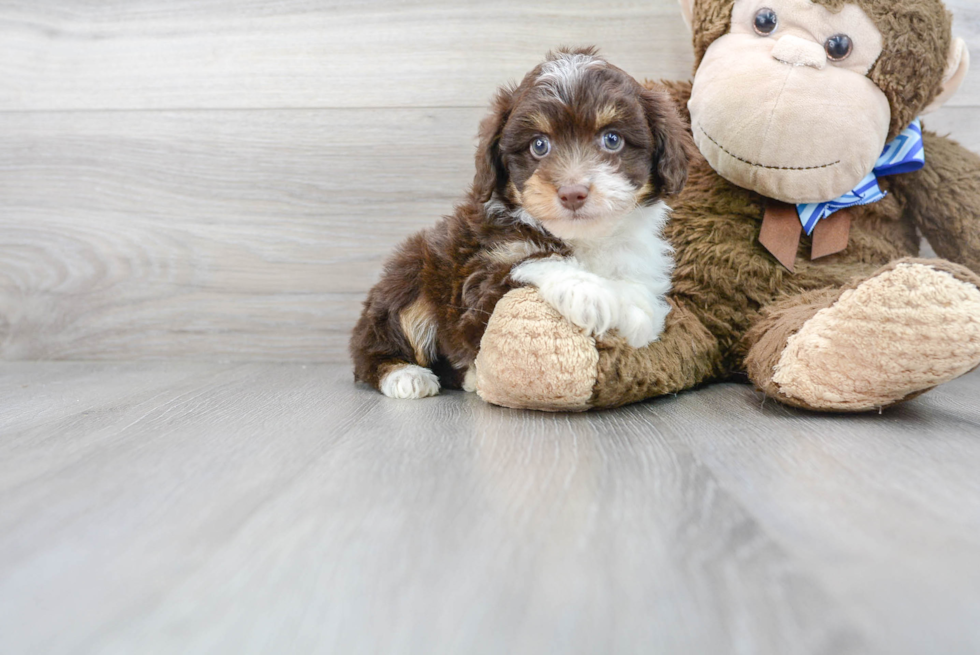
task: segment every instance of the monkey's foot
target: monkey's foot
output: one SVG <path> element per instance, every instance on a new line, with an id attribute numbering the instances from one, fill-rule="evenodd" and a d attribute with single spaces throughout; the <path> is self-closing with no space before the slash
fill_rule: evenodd
<path id="1" fill-rule="evenodd" d="M 883 407 L 911 398 L 962 375 L 980 366 L 980 279 L 966 268 L 945 261 L 900 260 L 852 289 L 843 292 L 833 304 L 815 313 L 788 340 L 774 368 L 770 384 L 762 386 L 790 404 L 825 411 L 864 411 Z"/>

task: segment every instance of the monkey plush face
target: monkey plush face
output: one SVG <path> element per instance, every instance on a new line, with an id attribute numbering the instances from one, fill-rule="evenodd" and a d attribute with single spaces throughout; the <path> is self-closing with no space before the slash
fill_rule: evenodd
<path id="1" fill-rule="evenodd" d="M 952 49 L 948 14 L 938 0 L 853 0 L 680 0 L 693 21 L 700 60 L 689 104 L 694 141 L 713 168 L 729 181 L 772 198 L 793 203 L 829 201 L 851 191 L 871 171 L 887 143 L 938 96 L 953 95 L 944 85 L 957 86 L 965 70 L 965 45 L 959 42 Z M 927 43 L 915 43 L 914 17 L 901 7 L 916 4 L 920 13 L 933 12 L 940 36 Z M 719 29 L 720 16 L 728 17 L 727 7 L 731 7 L 730 20 L 723 31 Z M 699 42 L 698 29 L 718 37 Z"/>

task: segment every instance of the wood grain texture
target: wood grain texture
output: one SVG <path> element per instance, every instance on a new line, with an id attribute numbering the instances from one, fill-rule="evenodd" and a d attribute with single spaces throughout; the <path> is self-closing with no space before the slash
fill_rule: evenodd
<path id="1" fill-rule="evenodd" d="M 0 308 L 3 357 L 8 359 L 188 357 L 206 352 L 213 357 L 346 360 L 345 342 L 365 293 L 380 272 L 382 259 L 403 237 L 450 212 L 472 178 L 473 137 L 482 109 L 416 111 L 384 110 L 133 113 L 0 113 Z"/>
<path id="2" fill-rule="evenodd" d="M 272 3 L 255 0 L 147 0 L 136 4 L 122 0 L 84 4 L 62 0 L 41 3 L 9 0 L 0 5 L 0 108 L 6 110 L 451 106 L 482 106 L 491 88 L 505 80 L 522 76 L 546 51 L 560 44 L 597 44 L 624 69 L 638 76 L 688 77 L 691 69 L 690 39 L 675 0 L 598 3 L 591 0 L 499 0 L 492 2 L 450 0 L 345 2 L 294 0 Z M 946 0 L 957 19 L 956 32 L 968 40 L 975 60 L 980 59 L 980 11 L 973 0 Z M 976 76 L 967 82 L 970 97 L 980 93 Z"/>
<path id="3" fill-rule="evenodd" d="M 92 4 L 63 1 L 36 3 L 25 0 L 0 4 L 0 110 L 110 109 L 484 106 L 495 86 L 522 76 L 556 45 L 600 45 L 613 60 L 635 75 L 688 76 L 692 65 L 688 34 L 674 0 L 598 3 L 593 0 L 499 0 L 492 2 L 449 0 L 347 2 L 298 0 L 270 3 L 257 0 L 149 0 L 135 4 L 121 0 Z"/>
<path id="4" fill-rule="evenodd" d="M 547 49 L 561 43 L 600 42 L 612 60 L 640 77 L 687 77 L 692 55 L 675 1 L 494 3 L 378 0 L 364 3 L 155 0 L 103 3 L 0 1 L 0 360 L 67 359 L 195 358 L 247 360 L 345 361 L 347 334 L 387 252 L 402 238 L 449 212 L 472 178 L 473 137 L 487 99 L 497 85 L 520 77 Z M 968 147 L 980 152 L 980 88 L 972 77 L 953 106 L 928 119 L 927 126 L 951 133 Z M 949 2 L 979 62 L 980 10 L 969 0 Z"/>
<path id="5" fill-rule="evenodd" d="M 601 414 L 553 415 L 503 410 L 458 392 L 419 402 L 389 400 L 351 383 L 348 369 L 336 365 L 7 363 L 0 373 L 0 591 L 0 652 L 201 653 L 316 652 L 462 653 L 795 653 L 973 654 L 980 646 L 980 506 L 979 375 L 971 375 L 881 416 L 817 417 L 766 402 L 745 386 L 723 385 Z"/>
<path id="6" fill-rule="evenodd" d="M 0 372 L 0 653 L 251 653 L 256 652 L 533 653 L 974 653 L 980 650 L 980 422 L 977 373 L 879 417 L 814 417 L 763 401 L 747 387 L 721 385 L 604 414 L 557 416 L 506 411 L 457 393 L 414 404 L 392 401 L 353 385 L 347 365 L 196 363 L 6 363 Z M 263 359 L 344 361 L 347 333 L 384 256 L 399 239 L 447 212 L 472 177 L 473 133 L 492 89 L 520 76 L 556 44 L 599 43 L 611 59 L 639 77 L 687 77 L 692 55 L 674 0 L 542 2 L 165 0 L 91 2 L 0 0 L 0 359 Z M 980 81 L 975 74 L 953 104 L 926 122 L 980 152 Z M 980 62 L 980 11 L 972 0 L 948 2 Z"/>
<path id="7" fill-rule="evenodd" d="M 402 238 L 448 214 L 471 180 L 474 134 L 483 109 L 268 111 L 0 113 L 0 356 L 7 360 L 62 359 L 188 358 L 204 354 L 212 358 L 346 361 L 346 340 L 367 290 L 377 278 L 384 258 Z M 955 135 L 963 144 L 980 152 L 980 126 L 976 110 L 958 107 L 930 117 L 926 126 Z"/>
<path id="8" fill-rule="evenodd" d="M 755 512 L 771 537 L 805 561 L 827 591 L 857 618 L 874 643 L 884 645 L 883 652 L 977 652 L 980 648 L 980 603 L 949 593 L 952 588 L 969 589 L 969 595 L 980 594 L 980 484 L 976 464 L 980 459 L 980 414 L 976 401 L 980 377 L 974 374 L 938 392 L 880 415 L 820 417 L 794 411 L 773 402 L 764 403 L 749 387 L 708 389 L 700 398 L 684 395 L 660 415 L 724 485 L 737 487 L 736 498 Z M 730 423 L 730 416 L 742 416 L 754 399 L 760 415 L 753 424 Z M 869 567 L 865 560 L 869 546 L 874 552 L 875 564 Z"/>

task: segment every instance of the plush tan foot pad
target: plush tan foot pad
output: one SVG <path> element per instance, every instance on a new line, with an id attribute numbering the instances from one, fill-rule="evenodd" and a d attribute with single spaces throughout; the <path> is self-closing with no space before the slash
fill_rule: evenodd
<path id="1" fill-rule="evenodd" d="M 980 364 L 980 288 L 926 264 L 902 263 L 864 282 L 854 289 L 844 292 L 837 302 L 813 316 L 791 337 L 775 369 L 773 380 L 782 393 L 813 408 L 837 411 L 861 411 L 889 405 L 965 374 Z"/>
<path id="2" fill-rule="evenodd" d="M 532 287 L 512 290 L 498 302 L 485 332 L 476 364 L 476 392 L 487 402 L 508 407 L 557 411 L 584 411 L 588 409 L 596 379 L 599 355 L 593 338 L 584 334 L 544 301 Z"/>

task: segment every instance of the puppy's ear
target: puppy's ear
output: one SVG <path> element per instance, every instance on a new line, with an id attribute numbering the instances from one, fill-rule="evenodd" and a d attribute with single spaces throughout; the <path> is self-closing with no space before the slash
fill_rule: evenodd
<path id="1" fill-rule="evenodd" d="M 473 184 L 473 193 L 481 203 L 489 201 L 494 191 L 502 188 L 506 183 L 506 172 L 500 152 L 500 140 L 503 129 L 513 108 L 515 89 L 511 87 L 501 87 L 496 93 L 490 107 L 490 112 L 481 122 L 478 136 L 479 140 L 476 155 L 476 173 Z"/>
<path id="2" fill-rule="evenodd" d="M 693 140 L 688 129 L 669 94 L 663 89 L 644 89 L 641 95 L 643 105 L 655 144 L 651 174 L 651 182 L 656 189 L 658 196 L 671 196 L 680 193 L 686 183 L 688 170 L 694 151 Z"/>

